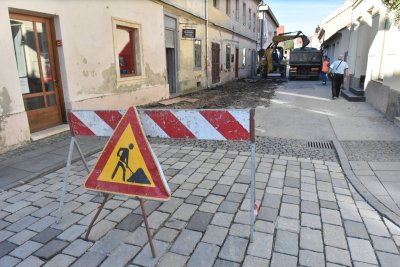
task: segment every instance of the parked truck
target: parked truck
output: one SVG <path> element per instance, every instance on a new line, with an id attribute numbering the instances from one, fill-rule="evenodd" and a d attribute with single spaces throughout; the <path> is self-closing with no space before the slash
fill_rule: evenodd
<path id="1" fill-rule="evenodd" d="M 307 36 L 300 31 L 296 32 L 291 32 L 283 33 L 272 38 L 272 41 L 266 49 L 262 49 L 258 52 L 259 56 L 259 64 L 258 71 L 263 77 L 267 77 L 272 74 L 277 74 L 281 76 L 281 77 L 285 77 L 286 73 L 286 63 L 284 59 L 283 51 L 283 47 L 278 46 L 278 43 L 299 38 L 301 38 L 302 42 L 302 49 L 304 49 L 310 42 Z"/>
<path id="2" fill-rule="evenodd" d="M 321 51 L 315 48 L 303 48 L 299 49 L 295 49 L 291 51 L 290 55 L 289 66 L 290 64 L 289 73 L 289 80 L 298 79 L 298 78 L 307 79 L 313 79 L 318 80 L 320 76 L 322 61 L 322 55 Z"/>

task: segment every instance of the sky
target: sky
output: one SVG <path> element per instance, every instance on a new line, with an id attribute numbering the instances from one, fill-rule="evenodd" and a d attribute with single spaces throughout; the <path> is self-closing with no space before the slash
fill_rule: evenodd
<path id="1" fill-rule="evenodd" d="M 316 28 L 321 21 L 338 7 L 346 1 L 342 0 L 264 0 L 264 3 L 269 6 L 280 24 L 285 26 L 285 32 L 300 31 L 309 36 L 314 34 Z"/>

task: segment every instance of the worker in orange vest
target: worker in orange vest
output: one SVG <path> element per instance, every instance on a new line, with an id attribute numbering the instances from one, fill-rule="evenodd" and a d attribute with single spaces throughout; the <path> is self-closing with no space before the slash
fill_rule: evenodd
<path id="1" fill-rule="evenodd" d="M 322 79 L 322 84 L 325 85 L 326 85 L 327 79 L 327 73 L 329 73 L 329 58 L 325 57 L 324 58 L 322 65 L 322 69 L 321 73 Z"/>

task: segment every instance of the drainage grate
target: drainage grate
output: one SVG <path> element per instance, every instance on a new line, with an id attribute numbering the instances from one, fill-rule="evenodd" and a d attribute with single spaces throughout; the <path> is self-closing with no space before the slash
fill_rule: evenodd
<path id="1" fill-rule="evenodd" d="M 326 142 L 320 141 L 308 141 L 307 143 L 307 147 L 322 149 L 333 149 L 334 147 L 332 142 L 330 141 Z"/>

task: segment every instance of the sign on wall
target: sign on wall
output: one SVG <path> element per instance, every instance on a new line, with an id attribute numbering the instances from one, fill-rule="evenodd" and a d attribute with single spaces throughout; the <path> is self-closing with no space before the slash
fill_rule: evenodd
<path id="1" fill-rule="evenodd" d="M 196 38 L 196 29 L 182 29 L 182 38 Z"/>

